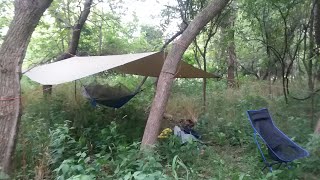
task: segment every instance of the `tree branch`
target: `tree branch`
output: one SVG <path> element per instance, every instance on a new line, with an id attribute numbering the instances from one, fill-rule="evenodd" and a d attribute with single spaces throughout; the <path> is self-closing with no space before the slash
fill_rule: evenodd
<path id="1" fill-rule="evenodd" d="M 161 48 L 160 51 L 164 51 L 165 48 L 174 40 L 180 35 L 184 32 L 185 28 L 183 29 L 182 29 L 174 34 L 172 37 L 167 40 Z"/>

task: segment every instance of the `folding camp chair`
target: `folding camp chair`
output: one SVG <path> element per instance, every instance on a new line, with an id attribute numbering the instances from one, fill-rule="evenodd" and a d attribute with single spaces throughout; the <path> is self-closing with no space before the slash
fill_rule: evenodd
<path id="1" fill-rule="evenodd" d="M 263 170 L 268 167 L 271 172 L 272 170 L 272 166 L 279 163 L 279 168 L 282 163 L 286 164 L 293 161 L 293 160 L 305 157 L 310 154 L 305 150 L 295 143 L 274 125 L 273 121 L 269 113 L 268 109 L 264 108 L 265 109 L 247 111 L 248 118 L 254 131 L 253 136 L 254 136 L 254 140 L 261 154 L 263 160 L 265 164 Z M 268 149 L 268 153 L 274 162 L 268 162 L 266 158 L 263 153 L 257 138 L 259 136 L 266 145 Z"/>

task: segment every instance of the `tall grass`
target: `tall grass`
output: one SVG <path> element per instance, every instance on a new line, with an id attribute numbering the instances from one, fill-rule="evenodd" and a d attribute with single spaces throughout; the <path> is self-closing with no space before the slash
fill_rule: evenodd
<path id="1" fill-rule="evenodd" d="M 60 178 L 131 179 L 147 178 L 164 179 L 188 178 L 193 179 L 271 179 L 276 177 L 286 179 L 314 179 L 320 161 L 319 156 L 318 143 L 320 138 L 311 135 L 314 129 L 310 125 L 310 102 L 290 99 L 289 103 L 285 104 L 281 86 L 276 83 L 271 85 L 267 82 L 258 82 L 243 78 L 238 89 L 227 89 L 224 81 L 215 81 L 209 82 L 207 90 L 207 107 L 205 111 L 202 107 L 202 85 L 200 80 L 178 80 L 173 88 L 167 108 L 166 113 L 171 115 L 173 120 L 170 125 L 176 124 L 182 119 L 190 119 L 196 122 L 196 128 L 202 135 L 205 144 L 192 143 L 182 146 L 176 137 L 171 136 L 167 139 L 160 140 L 154 152 L 140 152 L 139 143 L 143 132 L 152 98 L 154 94 L 151 80 L 146 83 L 150 87 L 141 93 L 121 109 L 115 110 L 103 107 L 93 108 L 81 95 L 81 88 L 78 84 L 75 94 L 75 87 L 73 83 L 55 87 L 52 97 L 42 98 L 41 87 L 33 84 L 27 80 L 23 80 L 23 113 L 15 158 L 16 179 L 56 179 Z M 297 142 L 310 150 L 312 157 L 296 162 L 294 170 L 281 169 L 272 174 L 260 171 L 262 164 L 261 159 L 251 137 L 252 131 L 246 116 L 245 110 L 265 108 L 269 108 L 277 126 Z M 296 96 L 303 96 L 307 94 L 302 83 L 298 82 L 291 85 L 291 93 Z M 126 83 L 132 90 L 139 80 L 132 76 Z M 317 97 L 316 102 L 320 102 Z M 319 112 L 315 112 L 317 117 Z M 167 124 L 163 126 L 171 126 Z"/>

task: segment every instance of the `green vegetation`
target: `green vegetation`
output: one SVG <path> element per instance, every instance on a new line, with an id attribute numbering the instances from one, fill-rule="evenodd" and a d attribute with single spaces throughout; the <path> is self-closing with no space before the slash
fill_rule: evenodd
<path id="1" fill-rule="evenodd" d="M 153 150 L 141 150 L 140 145 L 155 92 L 154 79 L 149 78 L 144 85 L 145 89 L 122 108 L 115 109 L 99 106 L 95 108 L 82 96 L 82 89 L 79 82 L 53 86 L 53 95 L 44 97 L 41 86 L 22 75 L 21 83 L 22 91 L 22 115 L 13 162 L 13 173 L 10 179 L 23 180 L 31 179 L 86 180 L 96 179 L 143 180 L 181 180 L 212 180 L 229 179 L 236 180 L 293 179 L 314 180 L 319 179 L 320 165 L 320 135 L 314 132 L 318 120 L 320 130 L 319 92 L 320 70 L 320 1 L 278 0 L 240 0 L 230 2 L 227 7 L 204 27 L 184 53 L 184 61 L 198 68 L 222 77 L 218 79 L 175 79 L 160 131 L 171 128 L 183 119 L 190 119 L 196 123 L 195 129 L 201 134 L 203 143 L 191 142 L 181 145 L 180 139 L 171 134 L 166 137 L 160 136 Z M 17 47 L 21 55 L 12 59 L 16 60 L 23 59 L 23 69 L 33 68 L 38 65 L 56 61 L 63 54 L 81 56 L 107 55 L 159 51 L 168 39 L 177 32 L 182 31 L 208 3 L 208 0 L 176 0 L 160 1 L 149 7 L 143 5 L 151 1 L 113 0 L 94 0 L 90 8 L 90 13 L 82 29 L 76 53 L 70 54 L 69 47 L 74 29 L 82 12 L 85 0 L 54 0 L 41 19 L 30 40 L 26 54 Z M 269 109 L 277 127 L 311 153 L 309 157 L 297 160 L 290 164 L 291 168 L 283 166 L 273 172 L 261 171 L 263 163 L 252 136 L 253 131 L 246 116 L 246 110 L 265 108 Z M 107 71 L 80 80 L 85 84 L 93 82 L 115 85 L 120 82 L 133 91 L 142 77 Z M 14 0 L 0 0 L 0 44 L 13 18 Z M 0 98 L 8 96 L 8 92 L 13 92 L 10 81 L 2 81 L 7 74 L 7 70 L 18 76 L 16 62 L 8 62 L 7 57 L 0 57 L 0 87 L 6 86 L 4 93 L 0 91 Z M 128 11 L 127 7 L 133 7 L 133 3 L 140 3 L 138 11 L 146 11 L 158 6 L 159 13 L 155 20 L 148 16 L 138 17 L 136 12 Z M 0 126 L 11 127 L 10 121 L 2 121 L 4 107 L 8 105 L 6 100 L 0 110 Z M 0 180 L 10 178 L 0 170 Z M 172 42 L 163 49 L 170 51 Z M 148 19 L 153 21 L 154 25 L 144 22 Z M 0 137 L 0 145 L 6 144 Z M 15 78 L 17 87 L 20 80 Z M 4 112 L 15 118 L 10 112 Z M 267 154 L 265 146 L 263 151 Z"/>
<path id="2" fill-rule="evenodd" d="M 152 87 L 143 92 L 122 108 L 117 110 L 102 107 L 92 108 L 89 103 L 78 94 L 74 96 L 73 84 L 62 85 L 54 88 L 55 93 L 48 99 L 43 99 L 38 96 L 39 87 L 24 83 L 24 111 L 14 163 L 16 171 L 15 179 L 108 179 L 317 179 L 320 165 L 319 151 L 320 135 L 311 135 L 313 130 L 310 126 L 309 106 L 307 101 L 291 101 L 286 105 L 284 101 L 284 97 L 280 95 L 270 98 L 263 82 L 254 82 L 245 79 L 242 88 L 224 91 L 226 82 L 220 81 L 213 81 L 208 84 L 208 106 L 206 112 L 191 112 L 191 110 L 201 111 L 201 109 L 192 108 L 194 103 L 201 103 L 201 84 L 195 80 L 180 80 L 175 86 L 167 109 L 173 116 L 182 114 L 186 112 L 182 107 L 191 109 L 190 114 L 197 115 L 198 121 L 196 128 L 202 135 L 205 145 L 192 142 L 182 146 L 180 140 L 172 135 L 165 139 L 160 139 L 153 152 L 139 151 L 139 144 L 144 128 L 147 113 L 154 91 Z M 310 157 L 296 161 L 291 164 L 291 170 L 284 167 L 271 173 L 266 171 L 262 172 L 263 163 L 252 138 L 252 130 L 245 114 L 247 109 L 257 109 L 264 107 L 270 108 L 276 124 L 286 133 L 311 153 Z M 136 78 L 127 77 L 128 84 Z M 279 87 L 274 85 L 274 93 Z M 292 89 L 293 92 L 299 92 L 299 89 Z M 194 100 L 188 102 L 186 97 Z"/>

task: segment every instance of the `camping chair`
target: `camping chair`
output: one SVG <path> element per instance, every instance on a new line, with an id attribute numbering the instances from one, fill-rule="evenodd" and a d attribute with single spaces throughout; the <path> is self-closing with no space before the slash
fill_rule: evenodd
<path id="1" fill-rule="evenodd" d="M 254 131 L 254 140 L 260 152 L 265 165 L 262 170 L 268 167 L 272 173 L 272 166 L 278 164 L 280 168 L 282 163 L 286 164 L 294 160 L 308 156 L 309 154 L 308 152 L 295 143 L 274 125 L 273 121 L 269 113 L 268 109 L 264 108 L 265 109 L 247 111 L 248 118 Z M 266 145 L 268 149 L 268 153 L 270 157 L 275 162 L 268 162 L 265 157 L 258 141 L 257 136 L 261 138 Z"/>

